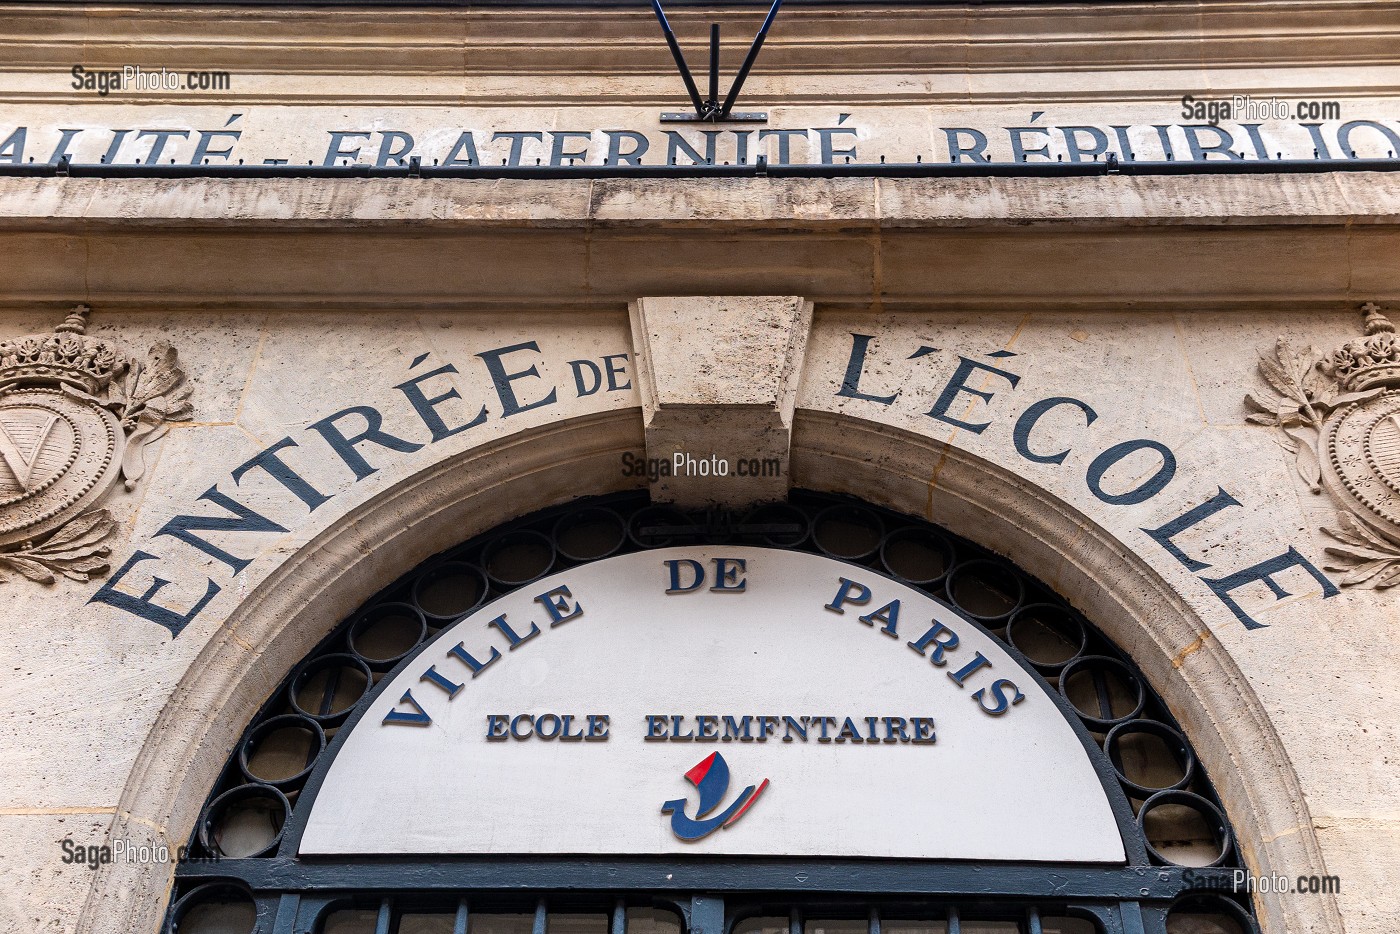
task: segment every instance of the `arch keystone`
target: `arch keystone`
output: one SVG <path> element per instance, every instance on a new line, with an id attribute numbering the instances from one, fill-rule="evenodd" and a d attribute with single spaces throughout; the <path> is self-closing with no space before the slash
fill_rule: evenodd
<path id="1" fill-rule="evenodd" d="M 684 296 L 638 298 L 629 308 L 643 414 L 652 499 L 689 508 L 716 506 L 735 507 L 783 498 L 790 485 L 788 457 L 798 381 L 812 321 L 813 304 L 799 296 Z"/>

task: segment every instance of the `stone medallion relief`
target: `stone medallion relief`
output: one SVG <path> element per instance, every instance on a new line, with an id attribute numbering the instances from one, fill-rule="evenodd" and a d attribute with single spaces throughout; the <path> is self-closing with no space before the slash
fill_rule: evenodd
<path id="1" fill-rule="evenodd" d="M 143 447 L 165 433 L 170 422 L 191 418 L 191 390 L 171 345 L 157 342 L 144 360 L 128 355 L 119 345 L 85 334 L 90 308 L 79 304 L 53 332 L 0 341 L 0 581 L 18 576 L 51 585 L 61 576 L 83 582 L 108 572 L 114 520 L 100 504 L 120 479 L 131 490 L 144 474 Z"/>
<path id="2" fill-rule="evenodd" d="M 1272 393 L 1245 395 L 1250 422 L 1276 428 L 1280 444 L 1293 456 L 1296 472 L 1315 494 L 1325 490 L 1337 508 L 1338 524 L 1321 530 L 1338 543 L 1325 549 L 1331 560 L 1324 568 L 1342 574 L 1340 585 L 1382 589 L 1400 584 L 1400 345 L 1393 325 L 1374 302 L 1363 305 L 1364 335 L 1323 356 L 1313 349 L 1297 350 L 1280 337 L 1271 352 L 1260 355 L 1258 371 Z"/>

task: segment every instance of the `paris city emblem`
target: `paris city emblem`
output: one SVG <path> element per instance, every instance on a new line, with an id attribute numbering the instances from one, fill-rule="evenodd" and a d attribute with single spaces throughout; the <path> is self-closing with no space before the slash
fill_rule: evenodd
<path id="1" fill-rule="evenodd" d="M 83 582 L 107 572 L 113 521 L 108 511 L 98 506 L 120 479 L 131 490 L 144 473 L 143 447 L 166 432 L 169 423 L 191 417 L 190 389 L 171 346 L 158 343 L 144 361 L 127 355 L 117 344 L 85 334 L 90 308 L 78 305 L 52 333 L 0 341 L 0 582 L 16 575 L 49 585 L 60 576 Z"/>

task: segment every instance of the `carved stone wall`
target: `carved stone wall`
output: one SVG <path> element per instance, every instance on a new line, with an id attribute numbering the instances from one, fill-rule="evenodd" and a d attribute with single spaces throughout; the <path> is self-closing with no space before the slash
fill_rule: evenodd
<path id="1" fill-rule="evenodd" d="M 513 517 L 578 496 L 641 487 L 659 435 L 640 382 L 686 384 L 713 347 L 688 357 L 687 317 L 660 315 L 639 335 L 627 305 L 661 296 L 784 296 L 784 335 L 763 345 L 778 368 L 737 387 L 784 451 L 784 485 L 843 492 L 926 517 L 1004 554 L 1064 594 L 1132 655 L 1190 735 L 1259 873 L 1340 875 L 1341 896 L 1259 895 L 1267 933 L 1393 934 L 1400 909 L 1395 749 L 1400 743 L 1394 505 L 1393 386 L 1367 378 L 1389 331 L 1356 308 L 1400 303 L 1400 174 L 1346 173 L 1057 178 L 513 179 L 125 179 L 0 177 L 0 834 L 0 932 L 153 932 L 161 919 L 172 866 L 64 864 L 61 840 L 184 843 L 220 765 L 268 690 L 341 618 L 396 575 L 443 548 Z M 0 4 L 0 42 L 16 66 L 0 76 L 0 152 L 26 126 L 25 158 L 57 161 L 65 128 L 85 127 L 71 153 L 104 155 L 95 130 L 169 131 L 164 145 L 188 163 L 206 131 L 244 132 L 260 158 L 327 148 L 329 131 L 369 128 L 366 163 L 395 126 L 442 150 L 467 123 L 490 129 L 588 130 L 644 125 L 664 154 L 660 109 L 677 106 L 681 93 L 646 10 L 599 13 L 591 34 L 568 16 L 518 10 L 149 9 Z M 947 127 L 1049 127 L 1058 154 L 1078 126 L 1179 124 L 1183 86 L 1214 93 L 1225 74 L 1247 91 L 1343 102 L 1328 141 L 1352 118 L 1400 128 L 1400 3 L 1240 2 L 1172 10 L 1136 4 L 943 6 L 899 14 L 803 6 L 748 85 L 779 127 L 859 128 L 855 142 L 872 162 L 895 140 L 947 145 Z M 235 72 L 229 92 L 102 99 L 67 88 L 76 48 L 94 68 L 138 61 Z M 751 330 L 747 306 L 705 299 L 710 330 Z M 715 405 L 704 437 L 727 445 L 726 406 Z M 1357 144 L 1384 149 L 1389 137 L 1358 128 Z M 521 63 L 523 42 L 548 46 Z M 703 27 L 707 10 L 676 18 Z"/>
<path id="2" fill-rule="evenodd" d="M 106 501 L 116 523 L 110 576 L 84 584 L 6 583 L 12 677 L 4 683 L 3 743 L 14 755 L 0 823 L 27 847 L 36 884 L 7 891 L 5 911 L 40 921 L 53 903 L 88 904 L 81 931 L 142 930 L 154 923 L 169 876 L 158 869 L 116 866 L 78 875 L 58 861 L 63 837 L 103 840 L 108 832 L 181 843 L 218 764 L 265 691 L 321 634 L 384 581 L 457 539 L 543 505 L 647 483 L 623 467 L 646 448 L 629 318 L 624 309 L 582 318 L 554 311 L 301 316 L 95 314 L 101 337 L 138 345 L 179 323 L 183 358 L 201 410 L 153 444 L 146 478 Z M 1283 330 L 1294 343 L 1341 344 L 1355 325 L 1347 308 L 1328 316 L 1197 312 L 1123 316 L 1100 312 L 960 316 L 817 309 L 795 403 L 791 483 L 843 492 L 925 515 L 1006 554 L 1068 595 L 1134 656 L 1185 723 L 1260 871 L 1340 873 L 1372 916 L 1386 911 L 1384 844 L 1393 829 L 1375 808 L 1391 792 L 1383 758 L 1393 741 L 1390 643 L 1374 639 L 1396 612 L 1385 592 L 1326 586 L 1310 573 L 1326 560 L 1312 496 L 1287 455 L 1259 428 L 1239 427 L 1241 382 L 1213 366 L 1219 355 L 1248 360 L 1262 327 Z M 1261 897 L 1271 930 L 1331 930 L 1326 901 Z M 614 358 L 619 387 L 581 395 L 572 361 Z M 1236 501 L 1175 532 L 1173 524 L 1225 490 Z M 344 447 L 334 439 L 361 435 L 373 421 L 383 436 Z M 3 319 L 10 332 L 35 331 L 36 315 Z M 384 527 L 414 532 L 388 547 Z M 1165 449 L 1176 465 L 1159 485 Z M 337 363 L 353 355 L 361 362 L 351 373 Z M 1332 681 L 1320 700 L 1313 681 Z"/>

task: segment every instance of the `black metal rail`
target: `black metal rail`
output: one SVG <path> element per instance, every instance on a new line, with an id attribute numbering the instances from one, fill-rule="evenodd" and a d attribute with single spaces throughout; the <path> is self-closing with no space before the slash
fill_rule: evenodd
<path id="1" fill-rule="evenodd" d="M 1384 172 L 1400 170 L 1400 159 L 1364 159 L 1169 161 L 1133 161 L 982 163 L 933 163 L 772 164 L 761 158 L 753 164 L 643 165 L 482 165 L 446 167 L 422 164 L 416 157 L 406 165 L 366 166 L 220 164 L 216 165 L 152 164 L 71 164 L 67 162 L 0 165 L 0 177 L 149 178 L 275 179 L 282 178 L 333 179 L 398 178 L 503 179 L 617 179 L 885 178 L 956 178 L 979 177 L 1073 178 L 1113 175 L 1152 176 L 1307 174 L 1334 172 Z"/>
<path id="2" fill-rule="evenodd" d="M 433 8 L 489 9 L 494 8 L 557 9 L 647 9 L 650 0 L 124 0 L 122 6 L 202 6 L 247 7 L 267 6 L 284 7 Z M 784 0 L 796 7 L 862 7 L 919 8 L 997 6 L 1033 6 L 1051 4 L 1062 6 L 1095 7 L 1108 4 L 1148 6 L 1152 5 L 1198 3 L 1200 0 Z M 667 0 L 672 7 L 695 9 L 726 8 L 763 8 L 770 0 Z M 102 5 L 102 0 L 9 0 L 9 3 L 84 6 Z"/>

